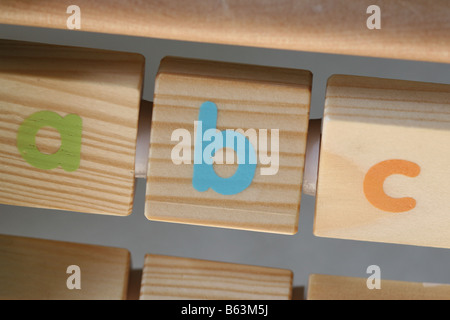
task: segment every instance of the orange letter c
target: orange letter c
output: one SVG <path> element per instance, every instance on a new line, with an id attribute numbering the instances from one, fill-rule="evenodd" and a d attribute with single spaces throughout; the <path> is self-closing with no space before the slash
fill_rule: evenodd
<path id="1" fill-rule="evenodd" d="M 416 200 L 410 197 L 400 198 L 393 198 L 388 196 L 384 191 L 383 186 L 386 178 L 394 174 L 401 174 L 412 178 L 418 176 L 421 170 L 421 168 L 415 163 L 404 160 L 388 160 L 379 163 L 372 167 L 367 173 L 364 180 L 364 192 L 367 199 L 373 206 L 384 211 L 397 213 L 412 210 L 416 205 Z"/>

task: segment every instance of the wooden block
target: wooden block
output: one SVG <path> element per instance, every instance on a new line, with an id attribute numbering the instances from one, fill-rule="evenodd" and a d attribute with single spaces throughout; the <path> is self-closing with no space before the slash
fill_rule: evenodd
<path id="1" fill-rule="evenodd" d="M 127 290 L 128 278 L 130 263 L 130 255 L 127 250 L 122 249 L 37 239 L 0 235 L 0 299 L 15 300 L 70 300 L 125 299 Z M 68 266 L 79 266 L 81 289 L 68 289 L 67 283 L 76 284 L 75 280 L 68 278 L 76 274 L 72 270 L 68 273 Z"/>
<path id="2" fill-rule="evenodd" d="M 381 289 L 368 289 L 367 284 L 367 279 L 363 278 L 343 277 L 339 276 L 319 275 L 314 274 L 310 276 L 308 291 L 308 300 L 450 300 L 450 285 L 439 284 L 421 283 L 406 282 L 386 280 L 381 280 Z"/>
<path id="3" fill-rule="evenodd" d="M 127 215 L 131 213 L 134 193 L 134 174 L 137 128 L 143 75 L 144 57 L 134 54 L 1 40 L 0 48 L 0 203 L 15 205 L 115 215 Z"/>
<path id="4" fill-rule="evenodd" d="M 315 235 L 336 238 L 450 248 L 450 225 L 449 208 L 450 172 L 449 168 L 450 154 L 450 85 L 425 83 L 347 76 L 334 76 L 329 80 L 325 108 L 317 194 Z"/>
<path id="5" fill-rule="evenodd" d="M 290 234 L 297 233 L 298 220 L 309 114 L 311 87 L 311 73 L 307 71 L 274 68 L 172 58 L 167 58 L 162 61 L 156 81 L 151 135 L 146 203 L 146 216 L 152 220 Z M 203 137 L 199 127 L 194 127 L 196 121 L 202 121 L 204 130 L 208 127 L 207 123 L 217 119 L 216 128 L 222 131 L 243 129 L 246 133 L 254 129 L 255 139 L 249 139 L 254 149 L 256 168 L 253 179 L 245 180 L 237 170 L 241 170 L 241 165 L 215 164 L 212 173 L 194 175 L 196 169 L 194 149 L 195 134 L 198 129 L 198 137 Z M 250 152 L 245 153 L 245 175 L 250 171 Z M 270 164 L 261 162 L 265 153 L 273 156 Z M 201 161 L 205 164 L 208 157 L 201 157 L 202 143 L 197 143 Z M 183 163 L 174 161 L 178 155 L 189 156 Z M 205 152 L 212 144 L 203 134 Z M 206 187 L 202 189 L 195 184 L 199 181 L 203 183 L 207 180 Z M 219 189 L 220 182 L 231 188 L 225 190 Z M 219 183 L 209 183 L 214 176 L 218 177 Z M 188 138 L 177 136 L 180 129 Z M 185 152 L 176 151 L 181 144 Z M 260 143 L 265 136 L 269 143 Z M 226 193 L 231 190 L 236 193 Z"/>
<path id="6" fill-rule="evenodd" d="M 184 0 L 172 0 L 168 1 L 152 0 L 134 2 L 102 0 L 77 0 L 76 4 L 80 9 L 81 30 L 86 31 L 180 40 L 305 51 L 439 62 L 450 63 L 450 43 L 447 38 L 450 31 L 450 7 L 447 0 L 413 0 L 403 1 L 381 0 L 362 0 L 358 1 L 340 0 L 240 0 L 215 1 L 191 0 L 187 7 Z M 52 0 L 40 1 L 18 0 L 1 0 L 0 5 L 0 23 L 63 29 L 68 29 L 67 22 L 72 22 L 73 11 L 67 15 L 68 7 L 76 3 L 70 0 Z M 380 30 L 372 30 L 367 27 L 367 21 L 371 22 L 374 12 L 371 5 L 377 5 L 380 9 Z"/>
<path id="7" fill-rule="evenodd" d="M 291 299 L 293 274 L 288 270 L 235 264 L 155 255 L 147 255 L 143 272 L 140 300 L 147 300 L 191 300 L 278 300 Z"/>

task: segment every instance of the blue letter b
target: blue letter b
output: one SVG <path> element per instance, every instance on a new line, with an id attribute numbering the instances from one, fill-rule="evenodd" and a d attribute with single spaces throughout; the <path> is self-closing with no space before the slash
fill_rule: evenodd
<path id="1" fill-rule="evenodd" d="M 233 195 L 241 192 L 249 187 L 254 177 L 256 166 L 256 153 L 250 141 L 243 135 L 232 130 L 217 132 L 217 106 L 211 102 L 206 102 L 201 105 L 199 113 L 199 121 L 197 127 L 194 155 L 194 170 L 192 183 L 194 188 L 198 191 L 202 192 L 206 191 L 210 188 L 216 192 L 225 195 Z M 226 178 L 219 177 L 214 170 L 213 166 L 212 159 L 217 151 L 224 147 L 233 149 L 237 154 L 239 160 L 237 169 L 233 176 Z M 237 147 L 235 143 L 231 146 L 226 143 L 228 141 L 237 141 Z M 215 148 L 210 148 L 213 143 Z M 205 144 L 205 140 L 211 142 Z"/>

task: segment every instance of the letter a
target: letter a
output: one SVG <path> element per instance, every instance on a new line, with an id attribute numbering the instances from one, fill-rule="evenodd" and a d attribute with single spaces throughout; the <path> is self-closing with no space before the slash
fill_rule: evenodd
<path id="1" fill-rule="evenodd" d="M 80 164 L 82 125 L 82 120 L 78 115 L 70 114 L 63 118 L 54 112 L 48 111 L 42 111 L 33 114 L 26 119 L 24 121 L 19 128 L 17 138 L 17 147 L 22 157 L 31 165 L 39 169 L 50 170 L 61 166 L 65 171 L 70 172 L 77 170 Z M 53 127 L 60 133 L 61 139 L 61 147 L 55 154 L 45 154 L 40 152 L 36 146 L 36 135 L 40 129 L 47 126 Z"/>
<path id="2" fill-rule="evenodd" d="M 367 8 L 366 14 L 372 14 L 367 20 L 367 28 L 371 30 L 376 29 L 381 29 L 381 10 L 379 6 L 375 5 L 372 5 Z"/>
<path id="3" fill-rule="evenodd" d="M 217 106 L 211 102 L 204 102 L 200 108 L 199 115 L 199 125 L 197 125 L 197 129 L 194 152 L 194 170 L 192 183 L 194 188 L 198 191 L 202 192 L 206 191 L 210 188 L 219 194 L 228 195 L 233 195 L 241 192 L 250 186 L 255 174 L 256 166 L 256 153 L 252 145 L 248 139 L 240 133 L 235 132 L 231 133 L 233 138 L 238 138 L 245 141 L 245 146 L 232 146 L 239 158 L 244 158 L 248 160 L 244 163 L 239 163 L 238 167 L 234 175 L 228 178 L 219 177 L 214 170 L 212 161 L 209 159 L 204 159 L 205 152 L 210 144 L 219 145 L 223 145 L 223 139 L 219 144 L 217 140 L 224 137 L 228 134 L 223 131 L 215 134 L 210 134 L 217 129 Z M 209 144 L 203 143 L 204 136 L 208 136 L 214 140 Z M 212 158 L 218 150 L 214 148 L 208 158 Z M 227 145 L 226 147 L 232 147 Z"/>
<path id="4" fill-rule="evenodd" d="M 66 285 L 69 290 L 73 290 L 75 289 L 80 290 L 81 288 L 81 270 L 79 266 L 75 265 L 72 265 L 68 267 L 66 272 L 67 274 L 71 274 L 68 278 L 66 282 Z"/>
<path id="5" fill-rule="evenodd" d="M 367 283 L 367 287 L 370 291 L 375 289 L 380 290 L 381 288 L 381 270 L 379 266 L 375 265 L 372 265 L 368 267 L 366 272 L 367 274 L 371 274 L 367 280 L 366 285 Z"/>
<path id="6" fill-rule="evenodd" d="M 67 9 L 66 13 L 69 14 L 73 13 L 72 15 L 68 17 L 67 22 L 67 28 L 71 30 L 77 29 L 81 29 L 81 11 L 79 6 L 74 5 L 70 5 Z"/>

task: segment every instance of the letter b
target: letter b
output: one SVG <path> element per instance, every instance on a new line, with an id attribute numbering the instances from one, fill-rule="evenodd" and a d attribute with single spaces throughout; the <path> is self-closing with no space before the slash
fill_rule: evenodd
<path id="1" fill-rule="evenodd" d="M 77 170 L 80 164 L 82 123 L 82 119 L 78 116 L 74 114 L 70 114 L 63 118 L 54 112 L 48 111 L 42 111 L 33 114 L 26 119 L 24 121 L 19 128 L 17 138 L 17 147 L 22 157 L 31 165 L 37 168 L 47 170 L 53 169 L 61 166 L 65 171 L 70 172 Z M 36 135 L 40 129 L 47 126 L 52 127 L 60 132 L 61 142 L 61 146 L 58 151 L 53 154 L 45 154 L 40 152 L 36 146 Z"/>
<path id="2" fill-rule="evenodd" d="M 211 188 L 216 192 L 225 195 L 233 195 L 241 192 L 249 186 L 253 180 L 256 168 L 256 153 L 250 141 L 242 134 L 229 130 L 217 132 L 217 106 L 211 102 L 204 102 L 200 108 L 199 115 L 199 121 L 196 132 L 194 158 L 194 170 L 192 183 L 194 188 L 198 191 L 203 192 Z M 212 160 L 216 152 L 224 147 L 233 148 L 237 154 L 238 158 L 238 167 L 234 175 L 228 178 L 219 177 L 214 170 Z M 229 146 L 225 141 L 237 141 L 237 146 Z M 204 140 L 209 140 L 212 142 L 205 146 Z"/>

